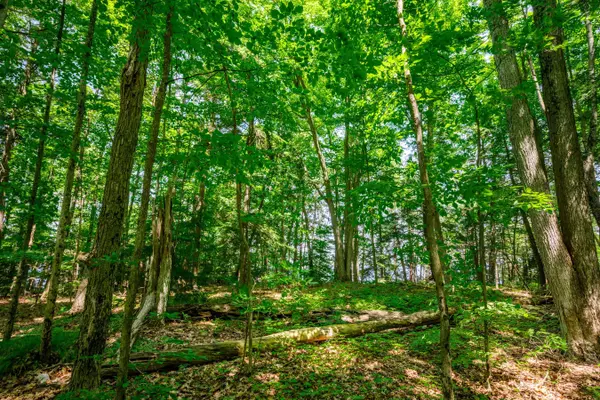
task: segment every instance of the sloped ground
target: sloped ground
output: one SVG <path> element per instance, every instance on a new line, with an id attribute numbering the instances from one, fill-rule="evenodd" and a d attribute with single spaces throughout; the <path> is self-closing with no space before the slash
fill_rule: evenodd
<path id="1" fill-rule="evenodd" d="M 240 359 L 199 367 L 182 367 L 177 371 L 144 375 L 134 378 L 130 391 L 132 398 L 241 399 L 427 399 L 440 397 L 437 344 L 439 329 L 433 327 L 404 332 L 392 331 L 349 339 L 334 340 L 320 344 L 302 345 L 256 355 L 252 373 L 248 374 Z M 479 305 L 479 287 L 457 288 L 451 296 L 451 306 L 463 307 L 454 319 L 452 348 L 458 399 L 600 399 L 600 366 L 571 359 L 564 354 L 564 343 L 558 334 L 558 324 L 551 305 L 529 306 L 530 294 L 520 291 L 492 292 L 490 318 L 492 330 L 492 383 L 489 391 L 483 382 L 482 319 L 486 316 Z M 393 310 L 406 313 L 437 308 L 432 287 L 417 285 L 385 284 L 380 286 L 358 285 L 337 285 L 277 290 L 257 290 L 253 308 L 262 311 L 292 312 L 292 318 L 260 319 L 253 324 L 254 336 L 302 327 L 343 323 L 353 310 Z M 0 399 L 24 399 L 75 398 L 63 393 L 69 378 L 73 344 L 76 337 L 76 317 L 63 316 L 59 320 L 54 343 L 63 362 L 47 368 L 40 368 L 32 357 L 26 359 L 27 350 L 35 349 L 39 341 L 39 326 L 33 323 L 40 315 L 40 308 L 31 304 L 21 304 L 20 335 L 7 345 L 0 343 L 0 372 L 6 375 L 0 382 Z M 244 321 L 240 319 L 193 320 L 180 317 L 174 322 L 149 321 L 135 350 L 140 351 L 174 349 L 196 344 L 243 338 Z M 175 301 L 233 304 L 239 307 L 247 306 L 247 300 L 232 295 L 225 287 L 211 287 L 198 294 L 178 297 Z M 113 334 L 106 354 L 110 358 L 116 354 L 120 315 L 116 314 L 111 323 Z M 106 381 L 101 391 L 81 395 L 86 398 L 112 398 L 114 381 Z M 307 317 L 308 311 L 325 309 L 336 310 L 317 319 Z M 5 313 L 6 304 L 0 304 L 1 312 Z M 11 366 L 14 373 L 6 374 Z"/>

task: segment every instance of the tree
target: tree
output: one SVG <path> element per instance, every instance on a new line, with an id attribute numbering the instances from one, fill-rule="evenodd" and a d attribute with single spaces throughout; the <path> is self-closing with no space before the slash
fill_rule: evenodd
<path id="1" fill-rule="evenodd" d="M 71 204 L 77 158 L 80 150 L 81 135 L 85 114 L 85 105 L 87 93 L 87 83 L 90 65 L 91 53 L 98 10 L 98 0 L 92 0 L 88 29 L 85 44 L 85 49 L 81 62 L 82 68 L 77 97 L 77 109 L 66 174 L 61 206 L 60 218 L 56 236 L 56 242 L 48 284 L 49 292 L 44 315 L 44 323 L 40 351 L 41 359 L 47 361 L 49 357 L 52 332 L 52 325 L 55 312 L 58 287 L 59 271 L 65 247 L 65 238 L 72 221 L 72 213 Z"/>
<path id="2" fill-rule="evenodd" d="M 71 390 L 97 387 L 100 382 L 99 365 L 94 356 L 101 354 L 105 346 L 112 304 L 114 270 L 117 260 L 128 199 L 129 183 L 141 119 L 143 97 L 146 84 L 146 69 L 148 64 L 149 32 L 149 18 L 152 12 L 152 3 L 144 0 L 136 3 L 132 40 L 127 61 L 121 75 L 120 109 L 111 150 L 109 164 L 91 264 L 91 268 L 81 323 L 77 354 L 70 383 Z"/>
<path id="3" fill-rule="evenodd" d="M 446 293 L 444 288 L 445 278 L 439 251 L 438 238 L 435 227 L 436 212 L 431 189 L 423 140 L 423 129 L 420 111 L 414 91 L 406 46 L 402 43 L 402 54 L 405 58 L 403 67 L 412 126 L 416 138 L 420 180 L 423 192 L 423 215 L 424 231 L 431 270 L 435 282 L 440 318 L 440 343 L 442 362 L 442 386 L 445 399 L 454 399 L 454 393 L 452 379 L 452 369 L 450 355 L 450 325 Z M 402 39 L 406 40 L 408 34 L 404 14 L 404 0 L 398 0 L 397 5 L 398 20 L 402 35 Z"/>
<path id="4" fill-rule="evenodd" d="M 139 281 L 139 272 L 143 269 L 142 254 L 145 242 L 146 224 L 154 164 L 157 149 L 161 118 L 168 89 L 172 57 L 171 44 L 173 30 L 172 21 L 174 10 L 172 4 L 167 11 L 163 47 L 163 58 L 161 78 L 155 99 L 154 110 L 150 134 L 147 147 L 143 178 L 141 200 L 136 231 L 133 258 L 130 268 L 129 283 L 125 308 L 125 314 L 121 336 L 120 359 L 121 369 L 119 373 L 117 387 L 117 398 L 125 398 L 125 389 L 124 384 L 127 378 L 130 349 L 132 345 L 132 334 L 135 339 L 136 331 L 132 332 L 133 314 Z M 150 288 L 144 297 L 142 306 L 136 319 L 143 321 L 147 313 L 155 307 L 156 297 L 156 289 Z M 153 258 L 153 263 L 157 263 L 157 259 Z M 165 205 L 165 209 L 171 205 L 169 200 L 169 206 Z"/>
<path id="5" fill-rule="evenodd" d="M 22 253 L 13 282 L 11 289 L 11 298 L 9 306 L 8 318 L 3 337 L 5 341 L 10 340 L 14 326 L 19 300 L 24 282 L 27 279 L 29 266 L 27 262 L 26 254 L 33 243 L 35 230 L 36 210 L 38 203 L 38 193 L 44 160 L 44 155 L 46 143 L 46 138 L 49 125 L 56 80 L 57 68 L 55 60 L 50 76 L 43 116 L 43 120 L 39 139 L 35 169 L 30 197 L 28 205 L 28 215 L 26 227 L 21 248 Z M 55 42 L 54 53 L 57 60 L 61 47 L 65 22 L 66 0 L 63 0 L 60 13 L 57 37 Z"/>
<path id="6" fill-rule="evenodd" d="M 600 352 L 600 271 L 584 175 L 584 171 L 566 65 L 563 48 L 563 31 L 556 21 L 557 6 L 554 0 L 534 3 L 534 17 L 536 24 L 545 36 L 550 37 L 550 46 L 544 46 L 539 52 L 544 100 L 547 110 L 549 133 L 560 219 L 561 230 L 573 263 L 575 279 L 578 295 L 574 297 L 580 312 L 579 325 L 581 339 L 571 339 L 570 343 L 573 353 L 595 359 Z M 571 331 L 578 329 L 572 325 Z"/>
<path id="7" fill-rule="evenodd" d="M 506 112 L 510 137 L 519 174 L 526 191 L 543 196 L 546 200 L 550 193 L 548 182 L 535 138 L 534 123 L 526 98 L 518 91 L 521 80 L 514 50 L 507 43 L 509 31 L 508 20 L 501 0 L 488 0 L 484 2 L 494 45 L 494 57 L 501 88 L 506 91 L 510 102 Z M 562 328 L 572 351 L 578 354 L 584 354 L 589 347 L 588 341 L 594 338 L 585 333 L 593 323 L 594 317 L 587 321 L 580 317 L 586 315 L 597 306 L 587 302 L 591 300 L 582 296 L 574 266 L 574 262 L 564 239 L 555 213 L 550 213 L 541 207 L 530 207 L 528 211 L 535 239 L 558 310 Z M 555 162 L 561 160 L 556 157 Z"/>
<path id="8" fill-rule="evenodd" d="M 344 254 L 342 234 L 338 219 L 337 210 L 334 202 L 334 198 L 332 186 L 326 161 L 321 150 L 318 132 L 313 118 L 312 111 L 307 102 L 306 97 L 303 97 L 302 104 L 304 114 L 310 131 L 314 148 L 318 158 L 325 190 L 325 200 L 329 213 L 334 240 L 335 253 L 334 257 L 335 265 L 335 271 L 336 279 L 343 281 L 349 280 L 344 262 Z M 307 88 L 301 75 L 297 75 L 295 83 L 296 87 L 301 89 L 306 92 Z"/>

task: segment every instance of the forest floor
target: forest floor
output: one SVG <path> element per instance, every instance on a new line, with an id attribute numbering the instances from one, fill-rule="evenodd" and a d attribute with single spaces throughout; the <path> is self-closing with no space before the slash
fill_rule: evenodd
<path id="1" fill-rule="evenodd" d="M 245 373 L 240 359 L 201 366 L 183 366 L 176 371 L 145 374 L 133 378 L 128 393 L 135 399 L 401 399 L 425 399 L 440 398 L 438 327 L 432 326 L 410 330 L 381 332 L 354 338 L 341 338 L 317 344 L 304 344 L 256 354 L 252 374 Z M 451 343 L 457 395 L 458 399 L 600 399 L 600 364 L 583 363 L 567 356 L 552 305 L 530 305 L 532 297 L 528 292 L 517 290 L 492 290 L 490 308 L 492 377 L 490 390 L 484 383 L 482 323 L 485 314 L 480 305 L 480 287 L 473 286 L 454 289 L 449 304 L 460 309 L 454 317 Z M 405 313 L 437 309 L 433 287 L 427 285 L 390 283 L 377 285 L 334 285 L 256 290 L 256 309 L 293 312 L 289 318 L 260 319 L 254 323 L 254 337 L 302 327 L 328 325 L 348 321 L 351 310 L 393 310 Z M 31 354 L 39 344 L 42 307 L 31 298 L 20 304 L 16 336 L 8 343 L 0 342 L 0 399 L 22 399 L 77 398 L 65 392 L 78 331 L 78 317 L 68 315 L 69 299 L 61 299 L 53 342 L 58 357 L 54 366 L 39 366 Z M 180 348 L 196 344 L 243 338 L 244 318 L 202 320 L 168 315 L 174 320 L 163 324 L 154 317 L 146 325 L 133 351 L 157 351 Z M 174 298 L 175 303 L 228 304 L 243 306 L 246 300 L 235 296 L 226 287 L 208 287 L 198 292 Z M 110 362 L 118 352 L 118 333 L 122 316 L 117 311 L 110 322 L 111 336 L 105 355 Z M 100 391 L 85 394 L 84 398 L 109 399 L 114 395 L 114 380 L 105 380 Z M 7 302 L 0 300 L 0 328 L 5 319 Z M 316 318 L 308 313 L 325 308 L 333 311 Z M 117 295 L 114 308 L 118 311 L 124 299 Z"/>

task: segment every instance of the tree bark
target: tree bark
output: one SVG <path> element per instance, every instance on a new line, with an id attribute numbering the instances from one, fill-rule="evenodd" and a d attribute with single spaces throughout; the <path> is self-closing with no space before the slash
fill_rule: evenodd
<path id="1" fill-rule="evenodd" d="M 439 252 L 438 239 L 435 227 L 435 216 L 436 212 L 428 174 L 426 158 L 423 140 L 423 129 L 421 116 L 416 97 L 414 92 L 411 73 L 409 67 L 407 49 L 402 44 L 402 54 L 405 58 L 404 65 L 404 75 L 407 91 L 410 113 L 416 138 L 420 179 L 424 197 L 423 212 L 424 230 L 430 265 L 436 288 L 440 318 L 440 343 L 442 363 L 442 390 L 445 399 L 454 399 L 454 394 L 452 378 L 452 370 L 450 354 L 450 325 L 447 301 L 445 290 L 445 278 Z M 408 36 L 407 27 L 404 18 L 404 0 L 397 0 L 397 14 L 402 36 L 405 40 Z"/>
<path id="2" fill-rule="evenodd" d="M 71 200 L 78 154 L 81 140 L 81 134 L 85 113 L 85 104 L 87 92 L 87 85 L 93 41 L 98 9 L 98 0 L 94 0 L 91 6 L 89 24 L 85 44 L 85 51 L 82 58 L 82 70 L 80 78 L 77 99 L 77 109 L 74 129 L 69 156 L 62 200 L 60 217 L 51 269 L 51 273 L 48 284 L 48 296 L 45 308 L 40 353 L 41 359 L 47 362 L 49 357 L 52 332 L 52 327 L 55 310 L 58 287 L 58 276 L 65 247 L 65 239 L 72 221 Z"/>
<path id="3" fill-rule="evenodd" d="M 590 7 L 589 0 L 585 0 L 581 2 L 584 15 L 584 22 L 586 29 L 586 34 L 588 49 L 588 77 L 589 95 L 588 99 L 590 108 L 589 129 L 587 140 L 584 140 L 585 149 L 584 166 L 585 181 L 590 207 L 597 224 L 600 228 L 600 196 L 597 183 L 595 168 L 595 150 L 597 143 L 598 111 L 597 96 L 597 85 L 595 73 L 595 45 L 594 32 L 590 14 Z"/>
<path id="4" fill-rule="evenodd" d="M 136 14 L 129 54 L 121 76 L 120 109 L 114 136 L 97 231 L 85 303 L 85 307 L 81 320 L 77 355 L 74 363 L 70 386 L 71 390 L 96 388 L 100 382 L 100 374 L 97 356 L 101 354 L 105 347 L 112 304 L 114 269 L 118 262 L 118 254 L 128 200 L 130 180 L 141 120 L 143 99 L 146 82 L 146 72 L 150 38 L 148 30 L 152 11 L 152 2 L 144 0 L 137 3 Z"/>
<path id="5" fill-rule="evenodd" d="M 10 340 L 13 330 L 16 317 L 18 303 L 23 284 L 27 280 L 29 267 L 27 257 L 27 251 L 31 248 L 33 241 L 33 236 L 35 231 L 36 209 L 38 202 L 38 193 L 44 159 L 45 144 L 49 123 L 54 93 L 57 69 L 56 63 L 52 69 L 49 81 L 49 86 L 46 95 L 46 100 L 43 117 L 43 123 L 40 132 L 35 170 L 30 197 L 28 203 L 28 214 L 25 232 L 21 249 L 22 253 L 13 282 L 11 289 L 11 297 L 9 305 L 8 318 L 5 328 L 3 337 L 4 341 Z M 66 5 L 66 0 L 62 0 L 57 36 L 54 49 L 54 53 L 57 59 L 60 52 L 64 28 Z"/>
<path id="6" fill-rule="evenodd" d="M 563 236 L 555 213 L 548 213 L 546 210 L 530 207 L 528 211 L 535 239 L 556 304 L 563 331 L 573 352 L 583 355 L 594 342 L 598 344 L 596 328 L 599 319 L 593 310 L 600 304 L 599 298 L 585 294 L 574 267 L 574 263 Z M 525 97 L 519 91 L 521 80 L 514 50 L 508 44 L 509 24 L 501 0 L 484 0 L 494 47 L 494 57 L 501 88 L 506 91 L 509 101 L 507 116 L 509 133 L 518 170 L 524 187 L 533 192 L 550 196 L 548 181 L 537 149 L 533 119 Z M 550 111 L 550 105 L 546 100 L 546 105 Z M 562 166 L 561 159 L 558 166 Z"/>
<path id="7" fill-rule="evenodd" d="M 129 273 L 129 287 L 127 292 L 121 336 L 120 357 L 121 370 L 117 382 L 117 400 L 124 399 L 126 391 L 124 385 L 127 380 L 129 356 L 132 343 L 132 329 L 134 306 L 139 284 L 139 273 L 143 268 L 142 255 L 145 242 L 146 224 L 154 163 L 156 155 L 161 119 L 168 88 L 171 62 L 172 21 L 173 11 L 173 5 L 167 11 L 163 44 L 163 59 L 160 82 L 155 99 L 154 109 L 150 135 L 147 145 L 147 149 L 144 167 L 144 173 L 142 185 L 142 195 L 136 230 L 133 258 Z"/>
<path id="8" fill-rule="evenodd" d="M 581 340 L 573 341 L 572 350 L 577 354 L 589 358 L 596 358 L 600 356 L 600 271 L 586 186 L 572 100 L 563 48 L 563 29 L 556 24 L 556 0 L 546 0 L 534 4 L 534 19 L 536 24 L 551 40 L 551 47 L 545 46 L 539 52 L 544 98 L 547 109 L 549 131 L 561 228 L 566 246 L 570 253 L 574 268 L 574 281 L 578 288 L 578 296 L 573 299 L 578 302 L 580 314 L 577 325 L 582 331 Z"/>

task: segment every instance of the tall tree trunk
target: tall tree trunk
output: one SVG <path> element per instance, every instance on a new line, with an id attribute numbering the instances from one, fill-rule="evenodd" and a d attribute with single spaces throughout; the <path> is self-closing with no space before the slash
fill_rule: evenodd
<path id="1" fill-rule="evenodd" d="M 45 144 L 49 123 L 54 93 L 57 69 L 56 63 L 52 69 L 50 77 L 43 117 L 43 123 L 40 132 L 40 137 L 38 145 L 36 163 L 31 192 L 28 204 L 28 214 L 25 232 L 21 249 L 22 253 L 13 282 L 11 290 L 11 297 L 9 305 L 8 318 L 3 337 L 5 341 L 10 340 L 13 331 L 17 310 L 19 298 L 21 294 L 22 287 L 28 276 L 28 261 L 26 255 L 32 244 L 35 230 L 35 222 L 38 192 L 43 167 Z M 66 0 L 62 0 L 57 36 L 54 49 L 54 53 L 57 59 L 60 52 L 64 28 L 66 5 Z"/>
<path id="2" fill-rule="evenodd" d="M 477 216 L 478 218 L 478 249 L 479 253 L 478 262 L 479 260 L 478 270 L 480 274 L 482 289 L 482 297 L 484 308 L 487 312 L 488 308 L 487 283 L 487 275 L 485 257 L 485 243 L 483 214 L 479 208 Z M 489 341 L 489 321 L 487 317 L 484 320 L 484 341 L 485 363 L 486 368 L 485 377 L 487 387 L 490 388 L 491 371 Z"/>
<path id="3" fill-rule="evenodd" d="M 80 282 L 76 291 L 75 297 L 68 314 L 76 314 L 82 312 L 84 307 L 85 299 L 88 283 L 89 268 L 85 262 L 78 262 L 80 266 L 80 269 L 78 273 L 78 278 Z M 97 202 L 97 191 L 95 187 L 92 192 L 91 208 L 89 218 L 89 226 L 86 240 L 84 244 L 84 252 L 88 254 L 91 250 L 92 242 L 92 238 L 94 234 L 94 224 L 96 220 Z"/>
<path id="4" fill-rule="evenodd" d="M 99 366 L 97 358 L 105 348 L 112 305 L 114 270 L 117 263 L 111 256 L 119 251 L 129 192 L 129 185 L 141 120 L 143 99 L 146 82 L 146 74 L 150 37 L 148 32 L 153 3 L 147 0 L 140 0 L 137 4 L 129 55 L 121 76 L 120 109 L 114 136 L 97 231 L 94 251 L 85 302 L 85 307 L 81 320 L 77 355 L 74 363 L 70 386 L 71 390 L 96 388 L 100 382 Z"/>
<path id="5" fill-rule="evenodd" d="M 407 90 L 410 113 L 416 138 L 419 169 L 420 179 L 424 195 L 423 214 L 425 236 L 431 269 L 436 286 L 436 292 L 440 317 L 440 343 L 442 362 L 442 390 L 445 399 L 454 399 L 452 376 L 452 370 L 450 354 L 450 324 L 446 294 L 444 286 L 445 280 L 435 227 L 435 206 L 429 180 L 426 158 L 423 141 L 423 129 L 421 116 L 413 87 L 412 78 L 408 63 L 406 46 L 402 46 L 402 54 L 404 58 L 404 74 Z M 398 20 L 403 38 L 407 38 L 407 28 L 404 18 L 404 0 L 397 0 L 397 7 Z"/>
<path id="6" fill-rule="evenodd" d="M 414 283 L 418 282 L 417 281 L 416 274 L 416 267 L 415 258 L 414 245 L 413 240 L 412 229 L 410 225 L 408 225 L 408 240 L 409 250 L 410 250 L 408 263 L 409 265 L 409 280 Z"/>
<path id="7" fill-rule="evenodd" d="M 17 138 L 17 132 L 15 127 L 12 126 L 7 128 L 4 143 L 5 144 L 0 165 L 0 245 L 5 237 L 5 226 L 7 221 L 6 212 L 7 211 L 6 196 L 7 187 L 10 174 L 10 161 L 12 154 L 13 147 Z"/>
<path id="8" fill-rule="evenodd" d="M 371 214 L 371 225 L 369 230 L 370 238 L 371 249 L 372 267 L 374 272 L 374 276 L 375 284 L 377 284 L 379 280 L 379 275 L 378 271 L 377 258 L 375 242 L 374 237 L 374 232 L 373 219 Z"/>
<path id="9" fill-rule="evenodd" d="M 344 165 L 345 181 L 344 204 L 344 260 L 345 276 L 352 281 L 357 282 L 357 277 L 354 273 L 354 246 L 355 244 L 354 237 L 356 233 L 355 220 L 355 214 L 352 199 L 351 192 L 354 188 L 355 176 L 355 172 L 352 166 L 351 156 L 351 152 L 354 142 L 351 136 L 352 132 L 348 121 L 346 118 L 345 125 L 344 148 Z M 346 102 L 349 107 L 350 100 L 347 97 Z"/>
<path id="10" fill-rule="evenodd" d="M 307 244 L 308 269 L 311 276 L 314 276 L 313 249 L 312 247 L 311 230 L 310 222 L 309 218 L 305 203 L 303 203 L 303 210 L 304 223 L 306 232 Z"/>
<path id="11" fill-rule="evenodd" d="M 494 282 L 495 288 L 498 289 L 499 287 L 498 271 L 497 260 L 496 235 L 496 223 L 492 219 L 491 223 L 492 227 L 491 228 L 491 235 L 489 247 L 489 253 L 490 275 Z"/>
<path id="12" fill-rule="evenodd" d="M 195 278 L 193 288 L 197 290 L 197 277 L 200 276 L 200 279 L 204 281 L 208 276 L 209 272 L 206 267 L 200 272 L 200 252 L 202 243 L 203 227 L 204 216 L 206 205 L 205 199 L 206 193 L 205 177 L 203 176 L 198 193 L 196 196 L 194 206 L 194 238 L 193 261 L 192 259 L 193 267 L 193 273 Z"/>
<path id="13" fill-rule="evenodd" d="M 549 130 L 561 228 L 566 246 L 573 262 L 575 277 L 574 281 L 578 287 L 579 295 L 575 299 L 579 304 L 580 309 L 579 326 L 582 331 L 582 341 L 572 349 L 578 354 L 588 357 L 597 357 L 600 353 L 600 267 L 597 254 L 584 173 L 566 64 L 563 48 L 563 29 L 556 24 L 556 0 L 548 0 L 534 4 L 534 19 L 537 25 L 551 40 L 551 47 L 547 46 L 539 51 L 544 98 L 547 109 Z"/>
<path id="14" fill-rule="evenodd" d="M 58 287 L 58 276 L 65 246 L 65 239 L 71 223 L 72 215 L 70 207 L 76 167 L 77 163 L 76 157 L 80 149 L 81 133 L 85 115 L 85 104 L 87 92 L 87 85 L 93 41 L 98 9 L 98 0 L 94 0 L 91 6 L 89 24 L 85 44 L 85 49 L 82 59 L 82 67 L 77 98 L 77 109 L 74 129 L 69 156 L 62 200 L 59 224 L 56 235 L 56 240 L 49 282 L 48 298 L 45 308 L 40 354 L 43 361 L 49 361 L 52 327 L 55 310 Z"/>
<path id="15" fill-rule="evenodd" d="M 127 246 L 129 242 L 130 226 L 131 215 L 133 214 L 133 208 L 137 196 L 137 192 L 140 187 L 141 171 L 141 167 L 139 164 L 135 172 L 132 184 L 130 187 L 129 205 L 126 212 L 124 228 L 124 232 L 122 236 L 122 246 Z M 119 267 L 118 277 L 117 277 L 119 284 L 123 278 L 124 279 L 123 275 L 125 272 L 125 266 L 124 264 Z"/>
<path id="16" fill-rule="evenodd" d="M 142 194 L 137 223 L 133 257 L 129 272 L 129 287 L 127 293 L 121 337 L 119 360 L 121 368 L 117 380 L 117 393 L 116 398 L 120 400 L 125 398 L 126 389 L 124 385 L 127 380 L 129 357 L 130 353 L 133 317 L 136 297 L 139 285 L 139 274 L 143 268 L 142 255 L 145 242 L 146 224 L 154 164 L 157 148 L 161 119 L 168 88 L 172 55 L 171 54 L 173 5 L 167 11 L 163 44 L 163 59 L 160 82 L 155 99 L 153 118 L 147 148 L 142 186 Z M 144 67 L 144 76 L 148 60 L 144 60 L 146 65 L 140 67 Z M 143 32 L 144 38 L 146 40 L 147 32 Z M 141 92 L 143 100 L 143 86 Z"/>
<path id="17" fill-rule="evenodd" d="M 536 89 L 536 95 L 540 106 L 544 114 L 546 114 L 546 107 L 543 99 L 542 90 L 540 85 L 538 81 L 537 75 L 533 61 L 530 55 L 525 54 L 527 61 L 528 67 L 531 77 Z"/>
<path id="18" fill-rule="evenodd" d="M 240 243 L 238 273 L 238 281 L 241 287 L 248 289 L 251 281 L 250 268 L 250 250 L 248 236 L 248 224 L 245 220 L 250 210 L 250 206 L 251 186 L 247 184 L 237 183 L 236 186 L 236 192 L 238 227 L 240 238 Z"/>
<path id="19" fill-rule="evenodd" d="M 597 143 L 598 111 L 597 96 L 597 85 L 595 73 L 595 45 L 594 32 L 590 15 L 591 10 L 589 0 L 585 0 L 580 3 L 583 9 L 588 49 L 588 77 L 589 95 L 588 99 L 590 108 L 589 129 L 587 140 L 584 140 L 585 147 L 584 167 L 585 181 L 590 207 L 597 224 L 600 228 L 600 196 L 596 177 L 595 166 L 595 150 Z"/>
<path id="20" fill-rule="evenodd" d="M 485 241 L 485 226 L 484 215 L 481 209 L 481 205 L 479 205 L 477 211 L 478 235 L 477 245 L 478 251 L 478 272 L 482 288 L 482 298 L 485 312 L 487 312 L 488 308 L 487 285 L 487 279 Z M 484 164 L 484 153 L 483 138 L 481 128 L 477 103 L 473 99 L 473 104 L 475 112 L 475 117 L 477 137 L 477 150 L 476 165 L 479 170 Z M 488 390 L 492 387 L 490 386 L 491 372 L 489 342 L 489 321 L 487 317 L 484 320 L 484 334 L 485 372 L 485 379 Z M 478 180 L 480 185 L 483 183 L 480 175 L 478 175 Z"/>
<path id="21" fill-rule="evenodd" d="M 435 138 L 434 133 L 434 121 L 435 111 L 432 105 L 430 103 L 427 107 L 428 111 L 425 141 L 426 147 L 426 162 L 430 163 L 428 158 L 432 156 Z M 435 229 L 438 242 L 438 246 L 443 269 L 446 271 L 449 265 L 449 261 L 447 253 L 440 216 L 440 215 L 436 207 L 435 218 Z M 477 121 L 479 121 L 478 114 L 478 110 L 475 104 L 475 110 L 477 117 Z M 452 279 L 450 275 L 445 275 L 448 282 Z"/>
<path id="22" fill-rule="evenodd" d="M 598 342 L 595 331 L 598 319 L 593 310 L 600 304 L 597 298 L 585 294 L 575 270 L 573 260 L 563 238 L 556 214 L 532 207 L 528 210 L 533 232 L 549 281 L 563 330 L 573 352 L 583 354 L 588 352 L 588 347 Z M 502 0 L 484 0 L 494 47 L 494 56 L 501 88 L 508 91 L 510 103 L 507 109 L 507 117 L 510 137 L 518 170 L 525 188 L 535 193 L 540 193 L 550 196 L 548 181 L 537 149 L 533 119 L 525 97 L 515 91 L 522 84 L 514 50 L 508 44 L 509 26 L 507 17 L 504 12 Z M 549 111 L 551 106 L 545 101 Z"/>
<path id="23" fill-rule="evenodd" d="M 10 160 L 12 156 L 13 148 L 18 138 L 17 130 L 16 126 L 19 118 L 19 107 L 17 106 L 12 110 L 11 121 L 11 125 L 6 128 L 5 145 L 3 151 L 2 160 L 0 166 L 0 245 L 4 238 L 6 233 L 5 231 L 8 222 L 6 198 L 10 174 Z M 27 59 L 24 71 L 24 77 L 18 89 L 18 93 L 22 99 L 26 96 L 33 76 L 33 72 L 35 68 L 35 64 L 33 60 L 33 56 L 37 50 L 38 44 L 37 40 L 33 40 L 31 46 L 30 57 Z"/>
<path id="24" fill-rule="evenodd" d="M 237 273 L 236 273 L 238 281 L 241 287 L 245 288 L 249 291 L 251 277 L 250 264 L 250 252 L 248 232 L 248 225 L 244 218 L 250 213 L 251 186 L 247 184 L 245 185 L 238 181 L 236 183 L 236 210 L 240 243 Z M 240 134 L 238 125 L 236 100 L 233 94 L 231 82 L 227 69 L 228 68 L 224 68 L 224 74 L 229 98 L 231 106 L 232 120 L 233 125 L 232 130 L 234 135 Z M 254 122 L 252 119 L 246 144 L 247 147 L 254 144 Z M 237 173 L 240 173 L 238 169 Z"/>
<path id="25" fill-rule="evenodd" d="M 238 225 L 241 239 L 239 265 L 239 281 L 242 287 L 250 289 L 252 278 L 251 270 L 250 249 L 249 227 L 246 218 L 250 213 L 252 186 L 248 184 L 237 183 L 236 187 L 238 204 Z M 248 135 L 246 143 L 247 151 L 251 147 L 255 146 L 255 133 L 254 119 L 252 118 L 249 125 Z"/>
<path id="26" fill-rule="evenodd" d="M 195 197 L 194 206 L 194 241 L 193 264 L 195 281 L 194 282 L 194 289 L 197 289 L 198 276 L 203 282 L 207 279 L 212 269 L 212 263 L 206 263 L 199 275 L 198 272 L 200 269 L 200 254 L 204 224 L 204 220 L 206 207 L 206 203 L 205 199 L 206 195 L 206 183 L 207 179 L 206 174 L 206 168 L 202 167 L 202 176 L 198 193 Z M 211 118 L 208 127 L 209 134 L 212 134 L 216 128 L 216 117 L 214 113 L 211 113 Z M 211 149 L 211 142 L 206 140 L 206 155 L 209 156 Z"/>
<path id="27" fill-rule="evenodd" d="M 157 313 L 160 315 L 165 313 L 167 308 L 170 289 L 173 255 L 173 242 L 172 238 L 173 216 L 172 204 L 174 195 L 174 185 L 171 185 L 165 198 L 164 207 L 164 243 L 163 247 L 159 273 L 157 283 Z"/>
<path id="28" fill-rule="evenodd" d="M 360 279 L 358 267 L 359 244 L 358 235 L 358 227 L 357 225 L 354 229 L 353 246 L 353 256 L 352 254 L 353 259 L 352 263 L 353 269 L 353 282 L 357 282 L 356 283 L 360 282 Z"/>
<path id="29" fill-rule="evenodd" d="M 346 270 L 344 264 L 344 254 L 343 243 L 332 188 L 327 165 L 320 146 L 318 132 L 313 120 L 312 111 L 303 98 L 302 104 L 312 137 L 314 147 L 318 157 L 325 188 L 325 199 L 330 216 L 334 240 L 335 250 L 335 276 L 338 281 L 346 281 L 350 278 L 345 274 Z M 305 91 L 307 90 L 303 80 L 301 76 L 297 76 L 295 85 Z"/>

